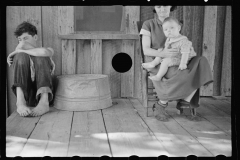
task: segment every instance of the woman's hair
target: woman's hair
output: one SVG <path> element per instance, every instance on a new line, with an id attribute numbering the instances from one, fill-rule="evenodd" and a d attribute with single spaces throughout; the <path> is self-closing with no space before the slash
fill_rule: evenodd
<path id="1" fill-rule="evenodd" d="M 23 33 L 28 33 L 28 34 L 33 36 L 37 34 L 37 30 L 35 26 L 28 22 L 25 21 L 23 22 L 17 26 L 16 31 L 15 29 L 14 35 L 17 37 L 21 36 Z"/>
<path id="2" fill-rule="evenodd" d="M 170 11 L 171 12 L 177 9 L 177 6 L 171 6 Z M 153 8 L 153 12 L 156 13 L 155 8 Z"/>

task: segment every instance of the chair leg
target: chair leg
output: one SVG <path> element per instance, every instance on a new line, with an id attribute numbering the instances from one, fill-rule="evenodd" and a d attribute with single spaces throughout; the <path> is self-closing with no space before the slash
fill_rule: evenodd
<path id="1" fill-rule="evenodd" d="M 191 114 L 192 116 L 196 116 L 197 115 L 196 111 L 197 113 L 196 108 L 191 108 Z"/>

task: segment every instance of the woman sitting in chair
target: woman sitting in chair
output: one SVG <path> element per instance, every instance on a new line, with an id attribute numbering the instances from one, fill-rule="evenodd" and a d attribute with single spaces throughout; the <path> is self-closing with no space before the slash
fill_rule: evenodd
<path id="1" fill-rule="evenodd" d="M 164 121 L 168 121 L 168 116 L 165 111 L 165 109 L 168 105 L 168 101 L 172 101 L 174 100 L 178 101 L 176 107 L 178 110 L 182 110 L 182 108 L 189 108 L 193 110 L 199 107 L 199 89 L 202 85 L 206 85 L 212 82 L 212 78 L 211 71 L 210 67 L 206 58 L 202 56 L 195 56 L 188 64 L 187 69 L 183 70 L 178 70 L 178 66 L 173 66 L 169 68 L 162 81 L 153 81 L 153 84 L 157 93 L 159 100 L 155 105 L 156 109 L 155 116 L 157 120 Z M 175 10 L 177 6 L 154 6 L 154 10 L 153 10 L 156 15 L 154 19 L 151 19 L 144 22 L 140 31 L 140 35 L 142 35 L 142 45 L 143 51 L 145 56 L 156 57 L 165 58 L 169 58 L 173 57 L 177 55 L 179 51 L 173 48 L 164 48 L 165 40 L 166 42 L 166 37 L 164 34 L 162 26 L 163 20 L 170 16 L 170 12 Z M 152 69 L 148 69 L 150 76 L 156 75 L 161 64 Z M 197 114 L 191 114 L 190 120 L 198 120 Z"/>

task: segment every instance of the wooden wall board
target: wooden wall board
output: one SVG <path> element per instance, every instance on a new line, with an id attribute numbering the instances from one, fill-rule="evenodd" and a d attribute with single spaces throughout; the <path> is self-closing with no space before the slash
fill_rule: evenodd
<path id="1" fill-rule="evenodd" d="M 43 43 L 43 47 L 49 47 L 53 48 L 54 51 L 53 60 L 55 64 L 55 70 L 54 75 L 56 76 L 61 75 L 62 71 L 62 58 L 61 41 L 58 37 L 58 19 L 56 18 L 58 15 L 58 7 L 56 6 L 42 6 L 42 30 L 43 36 L 42 34 Z"/>
<path id="2" fill-rule="evenodd" d="M 102 58 L 103 64 L 102 68 L 103 70 L 103 74 L 104 74 L 108 75 L 109 79 L 109 80 L 111 95 L 112 98 L 120 98 L 121 96 L 121 73 L 117 72 L 113 67 L 112 64 L 112 60 L 115 55 L 121 52 L 122 46 L 122 40 L 103 40 L 102 45 Z"/>
<path id="3" fill-rule="evenodd" d="M 86 32 L 78 32 L 74 34 L 69 34 L 61 35 L 57 36 L 61 39 L 85 39 L 83 40 L 90 39 L 100 39 L 104 40 L 119 39 L 138 39 L 138 34 L 134 33 L 136 34 L 126 34 L 114 33 L 110 33 L 106 31 L 105 32 L 105 33 L 100 32 L 98 33 L 90 32 L 84 33 Z"/>
<path id="4" fill-rule="evenodd" d="M 74 31 L 74 6 L 58 6 L 58 17 L 57 15 L 58 21 L 58 32 L 61 36 L 61 34 L 66 34 L 73 33 Z"/>
<path id="5" fill-rule="evenodd" d="M 134 56 L 134 85 L 133 83 L 134 87 L 134 92 L 133 97 L 137 98 L 141 100 L 142 100 L 142 92 L 143 94 L 142 89 L 143 89 L 142 86 L 142 79 L 141 77 L 142 73 L 141 62 L 142 64 L 141 59 L 141 54 L 140 41 L 138 40 L 135 41 Z"/>
<path id="6" fill-rule="evenodd" d="M 126 33 L 137 34 L 138 34 L 137 20 L 138 22 L 140 19 L 140 6 L 125 6 L 125 11 L 126 27 Z"/>
<path id="7" fill-rule="evenodd" d="M 226 10 L 226 6 L 218 6 L 217 11 L 217 20 L 216 37 L 216 43 L 215 48 L 216 52 L 215 57 L 213 69 L 214 69 L 214 73 L 213 77 L 214 81 L 213 86 L 213 96 L 217 96 L 221 95 L 221 80 L 223 55 L 224 41 L 224 33 L 223 35 L 225 28 L 225 24 Z"/>
<path id="8" fill-rule="evenodd" d="M 124 73 L 121 73 L 121 97 L 133 97 L 134 91 L 134 65 L 135 67 L 134 60 L 134 55 L 135 41 L 131 40 L 123 40 L 122 43 L 122 53 L 124 53 L 128 54 L 131 58 L 132 62 L 132 66 L 131 66 L 130 70 Z M 124 62 L 122 62 L 123 64 L 124 66 Z"/>
<path id="9" fill-rule="evenodd" d="M 192 13 L 193 18 L 191 24 L 192 22 L 192 36 L 191 40 L 193 45 L 194 50 L 197 54 L 198 55 L 202 55 L 202 48 L 203 36 L 203 32 L 204 16 L 204 6 L 192 6 L 193 14 Z"/>
<path id="10" fill-rule="evenodd" d="M 102 40 L 93 39 L 95 40 L 91 40 L 91 62 L 90 60 L 91 68 L 91 74 L 102 74 Z"/>
<path id="11" fill-rule="evenodd" d="M 193 7 L 191 6 L 184 6 L 183 9 L 183 21 L 184 25 L 182 29 L 182 34 L 189 38 L 191 40 L 195 37 L 192 37 L 192 33 L 193 27 L 192 29 L 193 24 L 192 26 L 193 18 Z"/>
<path id="12" fill-rule="evenodd" d="M 113 57 L 116 53 L 113 52 L 113 46 L 112 46 L 114 43 L 113 44 L 111 40 L 103 40 L 102 43 L 102 59 L 103 63 L 102 68 L 102 74 L 107 75 L 108 75 L 110 89 L 111 95 L 112 98 L 117 96 L 117 93 L 115 89 L 114 88 L 113 82 L 114 83 L 113 79 L 112 75 L 114 72 L 115 71 L 112 66 L 112 59 Z M 117 87 L 116 84 L 115 87 Z M 117 75 L 117 72 L 116 73 Z"/>
<path id="13" fill-rule="evenodd" d="M 76 72 L 76 40 L 62 40 L 62 72 L 63 76 L 65 74 L 75 74 Z"/>
<path id="14" fill-rule="evenodd" d="M 90 74 L 91 72 L 90 67 L 91 69 L 91 63 L 90 65 L 91 59 L 91 41 L 89 40 L 77 40 L 76 44 L 77 46 L 77 52 L 76 50 L 77 58 L 77 74 Z"/>
<path id="15" fill-rule="evenodd" d="M 204 23 L 203 42 L 203 51 L 202 55 L 206 57 L 210 65 L 212 71 L 212 75 L 214 75 L 214 71 L 213 69 L 216 52 L 215 48 L 216 42 L 216 35 L 217 17 L 217 6 L 206 6 L 205 9 Z M 212 96 L 213 94 L 213 82 L 207 86 L 202 87 L 200 90 L 200 95 L 205 96 Z"/>
<path id="16" fill-rule="evenodd" d="M 231 96 L 232 82 L 232 61 L 231 63 L 232 51 L 232 32 L 231 27 L 232 29 L 232 19 L 231 10 L 231 6 L 227 6 L 226 9 L 226 16 L 225 27 L 224 40 L 223 57 L 222 71 L 221 88 L 221 95 L 227 96 Z"/>
<path id="17" fill-rule="evenodd" d="M 110 149 L 109 147 L 107 134 L 105 128 L 101 110 L 97 110 L 99 111 L 83 112 L 74 112 L 72 126 L 70 139 L 69 146 L 68 154 L 67 156 L 71 157 L 75 156 L 86 157 L 100 157 L 104 155 L 112 157 L 111 156 Z"/>

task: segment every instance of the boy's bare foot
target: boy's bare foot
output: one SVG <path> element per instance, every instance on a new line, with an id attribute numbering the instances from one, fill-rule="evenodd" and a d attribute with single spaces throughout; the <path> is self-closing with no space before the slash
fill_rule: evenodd
<path id="1" fill-rule="evenodd" d="M 155 75 L 156 76 L 149 76 L 149 80 L 150 79 L 154 81 L 159 81 L 163 78 L 161 77 L 159 77 Z"/>
<path id="2" fill-rule="evenodd" d="M 49 93 L 43 93 L 42 95 L 41 93 L 41 98 L 38 104 L 32 111 L 31 116 L 40 116 L 48 112 L 49 110 L 48 94 Z"/>
<path id="3" fill-rule="evenodd" d="M 37 117 L 35 116 L 40 116 L 48 112 L 49 110 L 49 105 L 50 104 L 46 103 L 39 102 L 37 106 L 33 109 L 32 110 L 31 116 Z"/>
<path id="4" fill-rule="evenodd" d="M 30 115 L 32 111 L 31 110 L 31 109 L 24 104 L 16 104 L 17 108 L 17 113 L 18 111 L 19 115 L 25 117 L 29 115 L 29 113 Z"/>
<path id="5" fill-rule="evenodd" d="M 151 69 L 155 67 L 156 66 L 151 63 L 142 63 L 142 67 L 146 69 Z"/>

